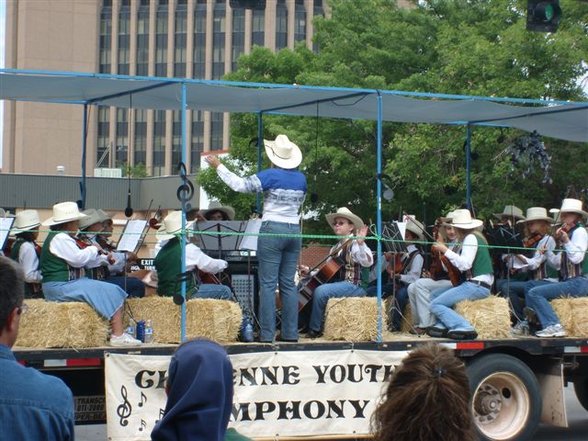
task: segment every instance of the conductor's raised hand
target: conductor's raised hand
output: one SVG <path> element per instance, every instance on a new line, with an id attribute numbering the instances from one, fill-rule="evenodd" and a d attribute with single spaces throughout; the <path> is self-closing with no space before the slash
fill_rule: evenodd
<path id="1" fill-rule="evenodd" d="M 221 163 L 219 159 L 216 155 L 207 155 L 205 159 L 208 164 L 213 168 L 216 169 Z"/>

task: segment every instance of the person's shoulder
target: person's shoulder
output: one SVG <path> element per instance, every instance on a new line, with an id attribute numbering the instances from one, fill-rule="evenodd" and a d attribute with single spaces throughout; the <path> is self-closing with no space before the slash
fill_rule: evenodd
<path id="1" fill-rule="evenodd" d="M 73 402 L 73 396 L 71 391 L 67 385 L 59 378 L 54 376 L 45 374 L 32 367 L 26 367 L 19 365 L 20 369 L 15 380 L 20 382 L 27 387 L 22 389 L 24 394 L 25 389 L 31 398 L 36 397 L 39 401 L 60 402 L 66 403 Z"/>

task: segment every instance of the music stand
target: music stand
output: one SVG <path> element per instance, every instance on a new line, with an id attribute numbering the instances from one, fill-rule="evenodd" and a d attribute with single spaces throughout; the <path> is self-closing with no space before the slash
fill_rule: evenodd
<path id="1" fill-rule="evenodd" d="M 131 252 L 136 253 L 144 238 L 149 227 L 147 220 L 129 220 L 126 224 L 117 244 L 116 250 L 120 252 Z"/>
<path id="2" fill-rule="evenodd" d="M 407 252 L 407 247 L 397 222 L 394 221 L 389 223 L 384 223 L 382 231 L 382 237 L 384 240 L 384 244 L 388 252 L 399 253 Z"/>
<path id="3" fill-rule="evenodd" d="M 521 233 L 513 229 L 502 226 L 492 226 L 487 229 L 487 234 L 489 245 L 498 249 L 499 252 L 506 254 L 511 254 L 511 248 L 518 249 L 523 248 L 522 236 Z"/>
<path id="4" fill-rule="evenodd" d="M 2 217 L 0 220 L 0 251 L 4 249 L 7 240 L 9 236 L 10 231 L 15 220 L 15 218 Z"/>

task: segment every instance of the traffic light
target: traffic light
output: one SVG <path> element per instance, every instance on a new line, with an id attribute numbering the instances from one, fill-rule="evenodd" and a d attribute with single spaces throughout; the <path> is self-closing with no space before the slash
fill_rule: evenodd
<path id="1" fill-rule="evenodd" d="M 230 7 L 234 9 L 238 8 L 253 9 L 265 9 L 266 4 L 266 0 L 229 0 Z"/>
<path id="2" fill-rule="evenodd" d="M 527 5 L 527 22 L 526 29 L 528 30 L 542 32 L 554 32 L 557 30 L 561 16 L 561 9 L 559 5 L 559 0 L 528 0 Z"/>

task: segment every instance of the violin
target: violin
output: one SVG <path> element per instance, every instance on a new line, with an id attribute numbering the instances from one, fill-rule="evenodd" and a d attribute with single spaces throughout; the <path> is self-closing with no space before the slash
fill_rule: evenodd
<path id="1" fill-rule="evenodd" d="M 534 248 L 540 241 L 540 240 L 545 236 L 540 233 L 534 233 L 524 239 L 522 243 L 525 248 Z"/>

